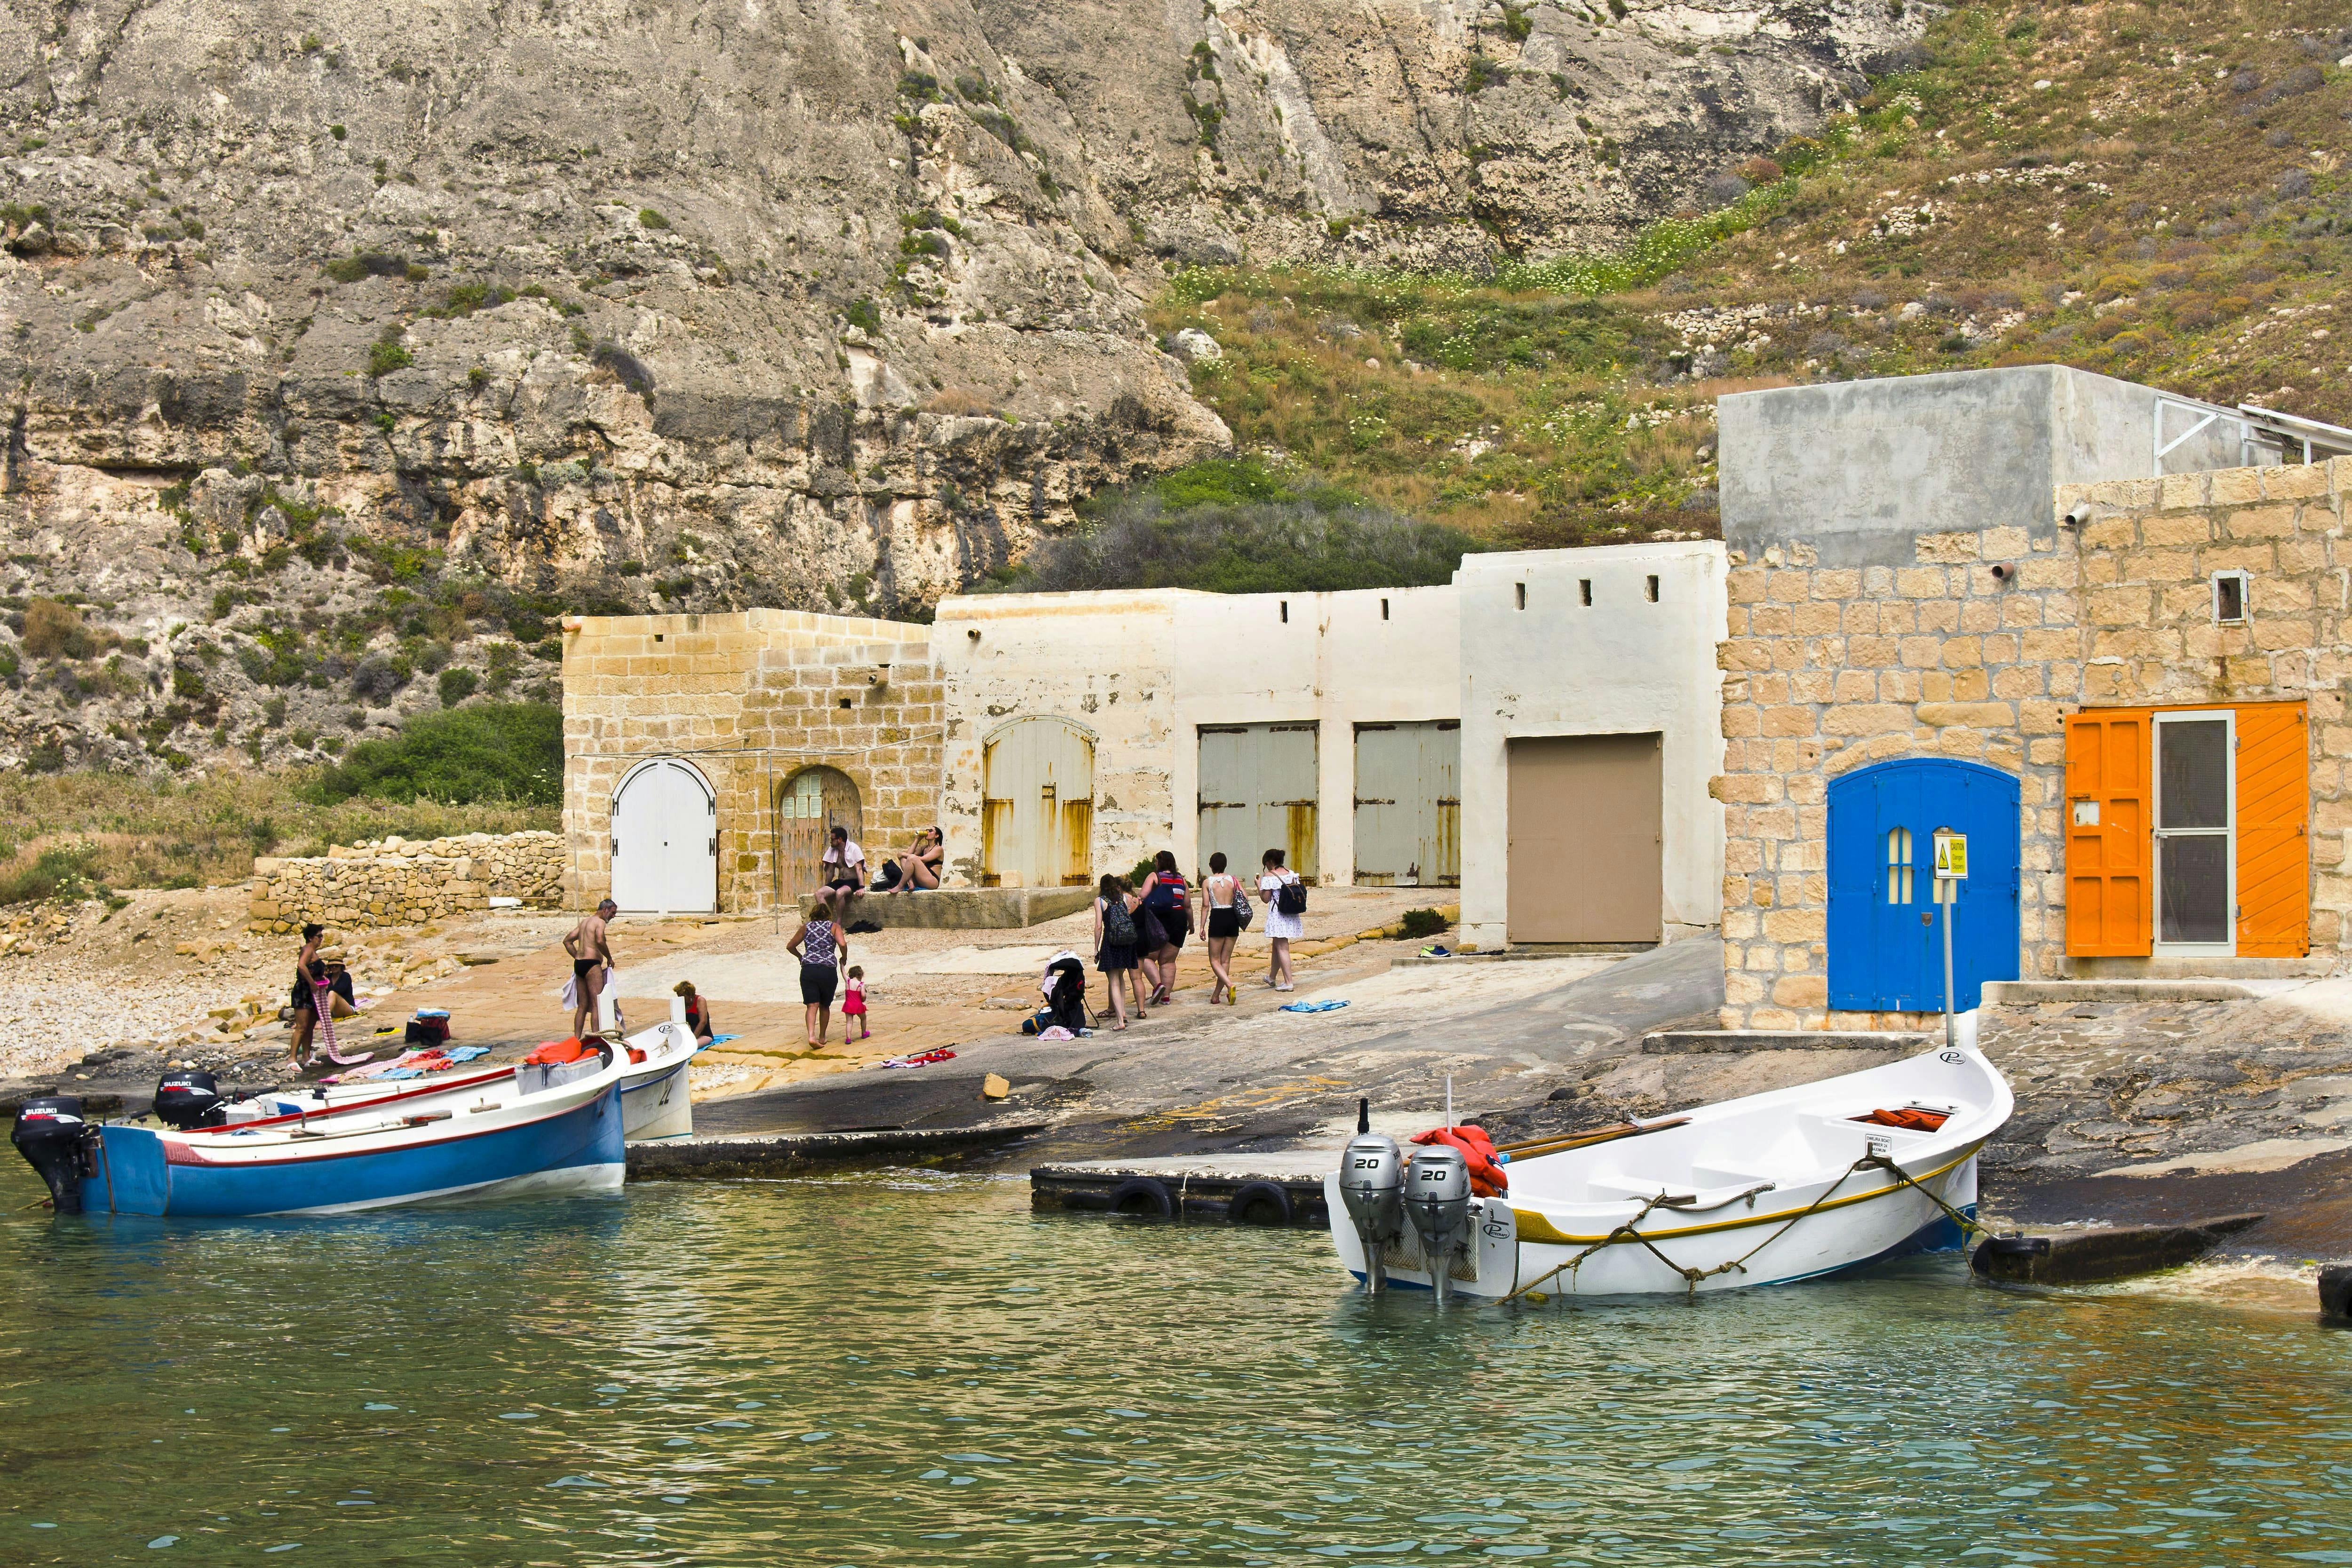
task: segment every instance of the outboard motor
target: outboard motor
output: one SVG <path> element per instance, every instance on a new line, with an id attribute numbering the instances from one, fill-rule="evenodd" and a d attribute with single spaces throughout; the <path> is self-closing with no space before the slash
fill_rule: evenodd
<path id="1" fill-rule="evenodd" d="M 1386 1284 L 1382 1256 L 1385 1246 L 1402 1238 L 1403 1228 L 1403 1167 L 1399 1147 L 1394 1139 L 1382 1133 L 1360 1132 L 1345 1148 L 1339 1177 L 1340 1195 L 1364 1249 L 1366 1290 L 1378 1293 Z"/>
<path id="2" fill-rule="evenodd" d="M 202 1070 L 185 1069 L 166 1072 L 159 1082 L 152 1105 L 157 1118 L 179 1131 L 222 1124 L 226 1122 L 225 1103 L 214 1074 Z"/>
<path id="3" fill-rule="evenodd" d="M 87 1127 L 79 1098 L 71 1095 L 29 1097 L 21 1106 L 12 1132 L 12 1143 L 47 1185 L 56 1214 L 81 1213 L 83 1208 L 79 1186 L 83 1165 L 82 1149 Z"/>
<path id="4" fill-rule="evenodd" d="M 1442 1305 L 1450 1294 L 1452 1266 L 1472 1234 L 1474 1213 L 1467 1162 L 1461 1151 L 1445 1145 L 1419 1147 L 1406 1171 L 1405 1209 L 1420 1239 L 1438 1302 Z"/>

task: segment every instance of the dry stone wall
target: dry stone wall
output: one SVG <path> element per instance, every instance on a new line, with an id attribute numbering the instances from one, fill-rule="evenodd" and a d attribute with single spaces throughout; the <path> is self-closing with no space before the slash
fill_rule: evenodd
<path id="1" fill-rule="evenodd" d="M 448 915 L 483 912 L 491 897 L 517 897 L 528 905 L 554 906 L 561 903 L 564 858 L 563 838 L 552 831 L 529 831 L 507 835 L 475 834 L 417 842 L 394 838 L 352 846 L 335 846 L 322 857 L 257 859 L 249 912 L 251 930 L 288 934 L 314 920 L 339 929 L 411 925 Z"/>
<path id="2" fill-rule="evenodd" d="M 1966 758 L 2021 776 L 2021 974 L 2060 975 L 2064 947 L 2063 809 L 2066 715 L 2082 707 L 2306 699 L 2310 706 L 2315 804 L 2313 952 L 2336 949 L 2352 904 L 2345 846 L 2352 818 L 2341 759 L 2352 747 L 2343 694 L 2352 686 L 2352 557 L 2342 534 L 2352 459 L 2311 465 L 2228 470 L 2057 488 L 2055 514 L 2089 505 L 2090 522 L 2037 541 L 2018 526 L 1919 536 L 1909 565 L 1823 569 L 1802 543 L 1773 547 L 1729 571 L 1727 636 L 1721 651 L 1726 761 L 1715 791 L 1726 805 L 1726 1028 L 1920 1028 L 1921 1016 L 1827 1010 L 1826 791 L 1832 779 L 1872 763 L 1914 755 Z M 2210 574 L 2240 568 L 2252 574 L 2245 625 L 2214 623 Z"/>

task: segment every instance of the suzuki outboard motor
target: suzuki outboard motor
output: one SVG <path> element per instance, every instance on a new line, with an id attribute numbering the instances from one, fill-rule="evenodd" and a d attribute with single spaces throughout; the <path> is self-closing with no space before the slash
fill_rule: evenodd
<path id="1" fill-rule="evenodd" d="M 1467 1161 L 1460 1150 L 1441 1145 L 1418 1148 L 1406 1172 L 1405 1208 L 1419 1239 L 1438 1302 L 1443 1305 L 1450 1294 L 1452 1267 L 1472 1235 L 1474 1214 Z"/>
<path id="2" fill-rule="evenodd" d="M 83 1165 L 82 1149 L 86 1129 L 80 1099 L 73 1096 L 56 1095 L 29 1098 L 21 1106 L 12 1132 L 12 1143 L 48 1186 L 55 1213 L 81 1213 L 83 1208 L 79 1186 Z"/>
<path id="3" fill-rule="evenodd" d="M 168 1072 L 160 1080 L 152 1106 L 158 1119 L 181 1131 L 225 1124 L 225 1104 L 213 1072 L 184 1068 Z"/>
<path id="4" fill-rule="evenodd" d="M 1353 1138 L 1344 1151 L 1339 1178 L 1340 1195 L 1364 1249 L 1366 1290 L 1376 1293 L 1386 1286 L 1382 1255 L 1385 1247 L 1403 1236 L 1403 1166 L 1398 1145 L 1388 1134 L 1364 1132 Z"/>

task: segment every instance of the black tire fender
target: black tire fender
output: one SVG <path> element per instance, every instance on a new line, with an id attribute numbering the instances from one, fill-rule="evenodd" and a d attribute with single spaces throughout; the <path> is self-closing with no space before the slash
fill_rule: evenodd
<path id="1" fill-rule="evenodd" d="M 1258 1180 L 1246 1183 L 1234 1193 L 1228 1204 L 1228 1218 L 1235 1224 L 1257 1226 L 1287 1227 L 1294 1223 L 1295 1209 L 1287 1190 L 1282 1186 L 1272 1181 Z M 1274 1218 L 1262 1218 L 1270 1207 Z"/>
<path id="2" fill-rule="evenodd" d="M 1115 1213 L 1169 1218 L 1176 1217 L 1178 1204 L 1164 1182 L 1150 1176 L 1134 1176 L 1121 1183 L 1111 1192 L 1107 1207 Z"/>

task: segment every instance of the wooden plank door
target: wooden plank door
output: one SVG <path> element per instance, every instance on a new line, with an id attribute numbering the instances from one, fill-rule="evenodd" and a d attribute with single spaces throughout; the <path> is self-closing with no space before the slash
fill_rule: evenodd
<path id="1" fill-rule="evenodd" d="M 2237 708 L 2237 953 L 2245 956 L 2299 957 L 2308 955 L 2311 899 L 2309 839 L 2311 768 L 2306 709 L 2303 703 L 2239 705 Z"/>
<path id="2" fill-rule="evenodd" d="M 1459 886 L 1459 782 L 1460 731 L 1457 720 L 1360 725 L 1356 730 L 1354 821 L 1354 881 L 1359 885 Z"/>
<path id="3" fill-rule="evenodd" d="M 2066 733 L 2065 823 L 2065 951 L 2072 956 L 2145 956 L 2150 953 L 2153 937 L 2150 800 L 2151 712 L 2146 709 L 2091 709 L 2069 716 Z"/>

